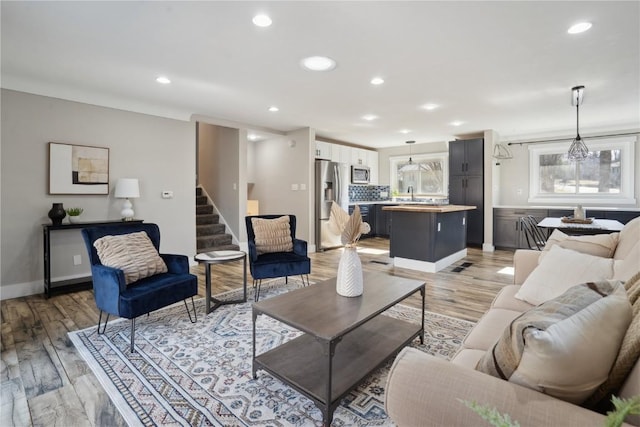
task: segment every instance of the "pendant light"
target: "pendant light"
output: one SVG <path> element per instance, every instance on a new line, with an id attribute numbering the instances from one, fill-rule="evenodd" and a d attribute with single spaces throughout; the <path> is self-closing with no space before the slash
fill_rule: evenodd
<path id="1" fill-rule="evenodd" d="M 407 144 L 409 145 L 410 153 L 409 160 L 408 164 L 411 165 L 413 164 L 412 155 L 412 151 L 411 146 L 416 142 L 412 140 L 413 141 L 406 141 L 406 145 Z"/>
<path id="2" fill-rule="evenodd" d="M 581 161 L 589 157 L 589 150 L 585 144 L 579 133 L 579 106 L 583 103 L 584 86 L 576 86 L 572 88 L 572 105 L 576 105 L 576 136 L 572 142 L 568 152 L 568 156 L 570 160 Z"/>

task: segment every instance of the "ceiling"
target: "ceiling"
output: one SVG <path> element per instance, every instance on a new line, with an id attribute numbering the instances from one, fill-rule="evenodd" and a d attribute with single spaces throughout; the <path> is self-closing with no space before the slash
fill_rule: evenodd
<path id="1" fill-rule="evenodd" d="M 575 110 L 570 101 L 570 87 L 585 85 L 584 102 L 580 109 L 580 134 L 640 129 L 640 2 L 590 1 L 544 2 L 396 2 L 1 2 L 1 7 L 1 84 L 4 88 L 185 120 L 198 116 L 262 131 L 285 132 L 308 126 L 326 138 L 377 148 L 403 145 L 407 139 L 423 143 L 451 140 L 454 136 L 494 129 L 505 139 L 575 134 Z M 337 60 L 337 68 L 328 72 L 312 72 L 300 68 L 301 58 L 322 54 Z M 590 31 L 575 35 L 566 34 L 570 25 L 585 20 L 594 23 Z M 268 29 L 254 26 L 251 18 L 258 13 L 268 13 L 274 22 Z M 171 84 L 161 85 L 154 80 L 161 74 L 171 79 Z M 381 86 L 369 84 L 376 75 L 386 80 Z M 422 105 L 435 102 L 440 108 L 427 112 Z M 369 113 L 379 117 L 371 122 L 361 118 Z M 267 111 L 272 104 L 280 107 L 278 112 Z M 451 126 L 451 121 L 463 121 L 460 126 Z"/>

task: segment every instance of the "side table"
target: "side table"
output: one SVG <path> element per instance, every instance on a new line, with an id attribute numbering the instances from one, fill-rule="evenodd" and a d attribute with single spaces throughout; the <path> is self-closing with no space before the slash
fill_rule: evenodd
<path id="1" fill-rule="evenodd" d="M 215 251 L 197 254 L 194 258 L 197 262 L 205 264 L 205 280 L 206 284 L 205 307 L 205 315 L 210 313 L 222 305 L 242 303 L 247 301 L 247 281 L 246 277 L 247 263 L 247 256 L 245 252 L 232 250 L 224 250 L 220 251 Z M 211 295 L 211 265 L 216 264 L 221 264 L 233 261 L 239 260 L 243 258 L 243 299 L 229 300 L 220 300 Z M 213 306 L 211 308 L 211 302 L 213 302 Z"/>

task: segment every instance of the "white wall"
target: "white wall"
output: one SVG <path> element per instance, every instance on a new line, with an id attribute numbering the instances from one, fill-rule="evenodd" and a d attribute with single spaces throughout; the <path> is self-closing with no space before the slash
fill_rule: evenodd
<path id="1" fill-rule="evenodd" d="M 253 163 L 253 169 L 251 173 L 254 184 L 252 191 L 252 198 L 259 200 L 260 208 L 260 214 L 294 214 L 297 218 L 297 226 L 296 237 L 308 241 L 313 234 L 309 232 L 312 222 L 312 208 L 310 208 L 310 196 L 313 192 L 313 181 L 310 171 L 310 144 L 314 141 L 312 129 L 306 128 L 289 133 L 284 137 L 274 137 L 251 144 Z M 293 191 L 292 185 L 296 185 L 298 189 Z"/>
<path id="2" fill-rule="evenodd" d="M 119 219 L 122 201 L 113 197 L 113 187 L 119 177 L 132 177 L 140 179 L 141 198 L 133 200 L 136 217 L 159 225 L 161 230 L 161 252 L 195 255 L 195 123 L 179 121 L 2 89 L 1 94 L 2 140 L 0 213 L 1 257 L 0 292 L 3 299 L 43 292 L 42 224 L 50 222 L 47 214 L 53 202 L 62 202 L 67 207 L 78 206 L 84 208 L 83 221 Z M 48 195 L 48 145 L 49 141 L 104 147 L 109 148 L 111 195 Z M 77 231 L 55 232 L 55 257 L 52 261 L 53 277 L 82 276 L 89 271 L 85 248 Z M 161 199 L 162 190 L 173 190 L 174 199 Z M 82 256 L 81 266 L 73 266 L 73 257 L 76 253 Z"/>
<path id="3" fill-rule="evenodd" d="M 498 205 L 503 206 L 528 206 L 532 205 L 528 202 L 529 192 L 529 146 L 525 144 L 521 145 L 511 145 L 509 148 L 513 155 L 513 159 L 501 160 L 499 168 L 499 190 Z M 636 202 L 636 206 L 628 205 L 605 205 L 608 207 L 618 207 L 625 208 L 640 207 L 640 143 L 636 139 L 635 150 L 635 158 L 634 169 L 635 173 L 634 190 Z M 551 136 L 549 139 L 561 138 L 566 135 L 559 135 L 555 137 Z M 595 206 L 603 207 L 603 204 L 591 204 Z M 563 206 L 572 206 L 571 201 Z M 612 131 L 611 134 L 615 134 L 620 132 Z M 588 144 L 588 136 L 586 139 Z M 505 140 L 502 144 L 506 144 Z"/>
<path id="4" fill-rule="evenodd" d="M 225 127 L 199 122 L 198 126 L 199 150 L 199 182 L 205 189 L 215 205 L 234 238 L 236 243 L 246 240 L 246 231 L 244 225 L 244 215 L 246 211 L 247 183 L 246 177 L 247 149 L 246 130 Z"/>

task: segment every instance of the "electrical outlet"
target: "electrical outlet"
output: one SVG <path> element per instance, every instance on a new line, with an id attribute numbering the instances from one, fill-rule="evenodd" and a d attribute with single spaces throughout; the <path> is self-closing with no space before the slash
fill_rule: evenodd
<path id="1" fill-rule="evenodd" d="M 518 194 L 516 195 L 520 195 L 519 196 L 523 194 L 523 190 L 521 189 L 517 189 L 516 193 Z"/>
<path id="2" fill-rule="evenodd" d="M 73 261 L 74 265 L 81 265 L 82 261 L 81 259 L 81 255 L 74 255 L 73 257 Z"/>
<path id="3" fill-rule="evenodd" d="M 298 184 L 291 184 L 291 190 L 294 191 L 298 191 Z"/>

